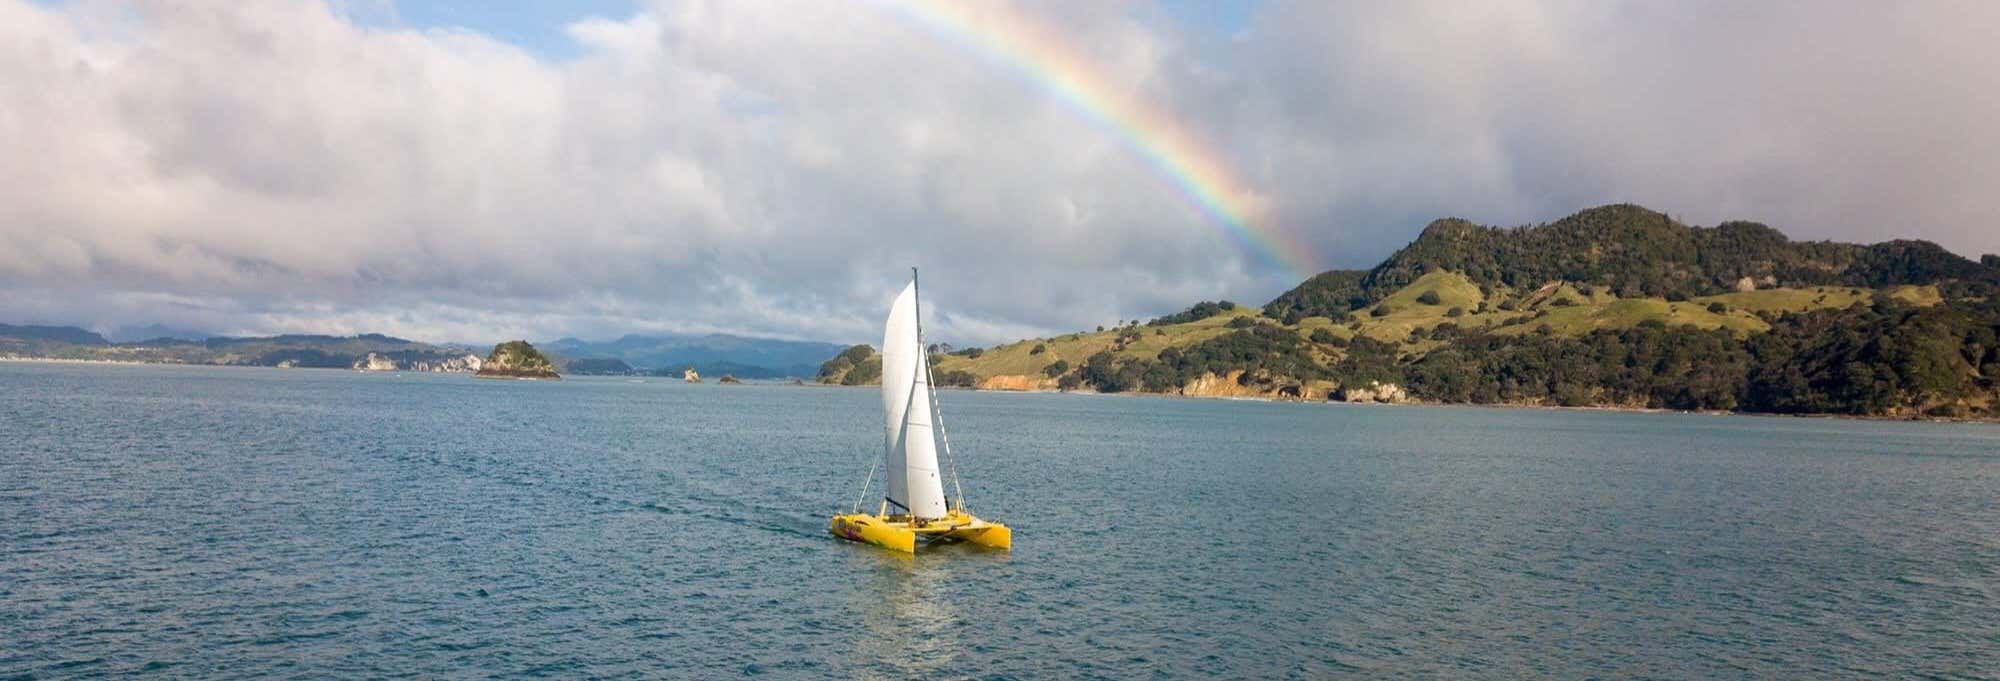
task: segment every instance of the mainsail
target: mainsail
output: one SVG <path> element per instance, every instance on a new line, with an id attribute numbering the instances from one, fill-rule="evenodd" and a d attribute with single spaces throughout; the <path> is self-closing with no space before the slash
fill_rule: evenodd
<path id="1" fill-rule="evenodd" d="M 901 510 L 924 520 L 946 516 L 945 495 L 939 473 L 936 440 L 933 433 L 928 361 L 921 343 L 916 282 L 914 278 L 893 303 L 886 325 L 883 344 L 881 384 L 886 421 L 885 456 L 888 502 Z"/>

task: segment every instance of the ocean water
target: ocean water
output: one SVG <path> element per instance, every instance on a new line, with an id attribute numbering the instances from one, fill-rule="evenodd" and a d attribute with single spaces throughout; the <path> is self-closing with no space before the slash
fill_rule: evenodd
<path id="1" fill-rule="evenodd" d="M 955 546 L 910 558 L 829 537 L 826 516 L 852 505 L 881 440 L 874 390 L 583 378 L 550 383 L 333 371 L 0 363 L 0 678 L 65 678 L 136 673 L 179 678 L 395 677 L 1140 678 L 1506 677 L 1619 678 L 1998 678 L 2000 663 L 2000 426 L 1745 417 L 1268 403 L 1105 396 L 948 392 L 941 395 L 971 509 L 1014 526 L 1011 554 Z"/>

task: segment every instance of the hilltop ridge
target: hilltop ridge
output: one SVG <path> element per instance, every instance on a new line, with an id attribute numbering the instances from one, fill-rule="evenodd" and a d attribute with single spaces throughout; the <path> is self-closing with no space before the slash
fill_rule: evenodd
<path id="1" fill-rule="evenodd" d="M 1602 286 L 1621 298 L 1658 297 L 1677 300 L 1755 288 L 1868 287 L 1935 284 L 1944 281 L 1992 278 L 1995 268 L 1970 261 L 1926 240 L 1896 240 L 1866 245 L 1821 241 L 1794 241 L 1765 224 L 1734 220 L 1711 227 L 1687 226 L 1660 212 L 1627 203 L 1587 209 L 1552 223 L 1510 228 L 1481 226 L 1459 218 L 1440 219 L 1429 224 L 1415 240 L 1370 270 L 1326 272 L 1275 298 L 1265 309 L 1272 316 L 1333 316 L 1378 301 L 1430 271 L 1455 271 L 1484 287 L 1518 287 L 1556 281 Z"/>

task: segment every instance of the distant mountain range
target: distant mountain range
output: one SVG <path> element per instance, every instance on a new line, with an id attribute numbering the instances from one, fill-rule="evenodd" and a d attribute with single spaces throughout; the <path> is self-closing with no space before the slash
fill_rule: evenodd
<path id="1" fill-rule="evenodd" d="M 376 370 L 463 371 L 475 364 L 467 359 L 480 351 L 467 347 L 429 344 L 377 334 L 344 337 L 321 335 L 284 335 L 265 337 L 213 337 L 197 340 L 160 337 L 132 342 L 115 343 L 97 333 L 76 327 L 0 324 L 0 357 L 157 363 L 304 368 L 372 368 Z"/>
<path id="2" fill-rule="evenodd" d="M 347 337 L 318 335 L 284 335 L 265 337 L 223 337 L 164 326 L 121 327 L 111 338 L 79 327 L 0 324 L 0 357 L 191 364 L 325 368 L 366 368 L 425 371 L 469 370 L 466 355 L 484 356 L 488 349 L 450 344 L 433 344 L 374 334 Z M 539 345 L 565 373 L 614 375 L 660 373 L 676 376 L 691 365 L 704 375 L 750 378 L 811 377 L 821 362 L 843 350 L 840 345 L 715 334 L 696 335 L 626 336 L 611 341 L 593 342 L 567 338 Z"/>
<path id="3" fill-rule="evenodd" d="M 219 336 L 217 334 L 155 323 L 141 326 L 123 325 L 106 334 L 107 339 L 114 342 L 134 342 L 161 339 L 200 341 Z"/>
<path id="4" fill-rule="evenodd" d="M 841 352 L 845 346 L 827 343 L 746 337 L 726 334 L 627 335 L 611 341 L 593 342 L 569 337 L 537 345 L 555 357 L 560 365 L 581 367 L 610 367 L 615 373 L 615 365 L 578 360 L 618 360 L 638 373 L 666 373 L 678 376 L 681 370 L 691 366 L 704 375 L 717 376 L 732 374 L 740 378 L 812 377 L 821 363 Z"/>

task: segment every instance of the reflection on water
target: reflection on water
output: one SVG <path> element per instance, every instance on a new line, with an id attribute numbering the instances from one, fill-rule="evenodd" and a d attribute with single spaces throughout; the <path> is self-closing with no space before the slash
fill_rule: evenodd
<path id="1" fill-rule="evenodd" d="M 857 631 L 856 651 L 872 678 L 935 678 L 951 668 L 959 652 L 982 634 L 966 624 L 963 608 L 952 600 L 952 590 L 940 588 L 964 571 L 989 568 L 1008 559 L 1008 553 L 966 544 L 942 544 L 922 549 L 921 556 L 855 545 L 849 567 L 866 585 L 850 592 L 850 610 L 862 614 L 862 625 Z"/>

